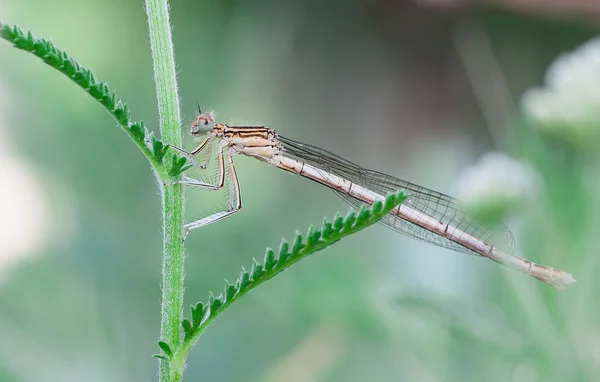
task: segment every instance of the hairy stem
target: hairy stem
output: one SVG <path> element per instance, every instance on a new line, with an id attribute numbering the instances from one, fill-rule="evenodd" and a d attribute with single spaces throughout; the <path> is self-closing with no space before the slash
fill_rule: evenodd
<path id="1" fill-rule="evenodd" d="M 162 294 L 160 339 L 175 348 L 179 346 L 181 339 L 181 320 L 183 307 L 184 271 L 183 223 L 184 223 L 183 191 L 181 184 L 173 184 L 161 187 L 163 218 L 163 235 Z M 181 146 L 181 138 L 179 104 L 175 65 L 169 17 L 169 7 L 168 0 L 146 0 L 146 10 L 148 18 L 150 39 L 154 68 L 154 77 L 156 85 L 161 134 L 162 138 L 166 143 Z M 166 382 L 182 381 L 183 368 L 172 368 L 169 361 L 160 359 L 160 381 Z"/>

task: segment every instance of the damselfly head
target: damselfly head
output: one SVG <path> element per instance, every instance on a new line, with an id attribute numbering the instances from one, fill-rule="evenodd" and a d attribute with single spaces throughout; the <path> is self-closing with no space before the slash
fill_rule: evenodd
<path id="1" fill-rule="evenodd" d="M 203 135 L 209 132 L 213 128 L 215 121 L 213 113 L 209 112 L 210 113 L 203 113 L 199 110 L 200 113 L 191 126 L 190 133 L 195 136 L 198 135 Z"/>

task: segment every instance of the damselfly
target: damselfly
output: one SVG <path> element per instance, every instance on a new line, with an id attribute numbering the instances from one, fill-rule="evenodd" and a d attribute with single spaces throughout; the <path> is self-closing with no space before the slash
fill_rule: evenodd
<path id="1" fill-rule="evenodd" d="M 383 200 L 388 193 L 404 190 L 409 198 L 381 220 L 383 224 L 396 231 L 422 241 L 453 250 L 484 257 L 530 275 L 547 284 L 560 288 L 575 281 L 569 273 L 522 259 L 511 254 L 514 244 L 510 231 L 506 228 L 507 235 L 501 244 L 491 232 L 462 209 L 456 200 L 448 196 L 379 172 L 366 169 L 320 148 L 283 137 L 270 128 L 262 126 L 230 126 L 220 123 L 215 123 L 212 113 L 200 113 L 191 126 L 191 135 L 196 136 L 208 135 L 192 152 L 173 147 L 190 158 L 206 149 L 206 158 L 200 168 L 206 168 L 211 157 L 212 143 L 219 142 L 216 156 L 218 172 L 215 183 L 208 183 L 185 176 L 180 183 L 215 190 L 224 187 L 226 174 L 230 182 L 230 201 L 228 209 L 185 225 L 186 235 L 190 230 L 204 226 L 234 214 L 241 209 L 240 188 L 233 160 L 234 156 L 240 154 L 251 157 L 292 173 L 308 178 L 333 190 L 352 206 L 371 205 L 374 201 Z"/>

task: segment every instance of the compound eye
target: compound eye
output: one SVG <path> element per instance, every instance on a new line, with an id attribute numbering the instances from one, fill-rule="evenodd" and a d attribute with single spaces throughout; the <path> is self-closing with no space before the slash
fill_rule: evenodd
<path id="1" fill-rule="evenodd" d="M 191 135 L 201 135 L 206 133 L 210 131 L 213 126 L 215 122 L 214 117 L 212 113 L 201 113 L 192 124 L 191 129 Z"/>
<path id="2" fill-rule="evenodd" d="M 212 113 L 202 113 L 197 117 L 197 121 L 202 124 L 206 126 L 216 123 L 214 117 Z"/>

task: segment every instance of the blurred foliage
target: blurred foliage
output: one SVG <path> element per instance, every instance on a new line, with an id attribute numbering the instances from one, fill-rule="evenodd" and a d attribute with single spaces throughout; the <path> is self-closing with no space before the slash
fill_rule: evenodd
<path id="1" fill-rule="evenodd" d="M 563 51 L 570 50 L 598 32 L 593 26 L 562 20 L 481 9 L 471 12 L 424 10 L 406 2 L 267 0 L 253 1 L 172 2 L 172 20 L 185 122 L 193 118 L 197 103 L 216 110 L 219 122 L 267 124 L 286 136 L 322 146 L 361 164 L 445 192 L 460 171 L 489 150 L 501 150 L 529 162 L 540 175 L 544 193 L 509 220 L 523 257 L 572 272 L 578 282 L 563 293 L 483 259 L 464 256 L 406 239 L 378 226 L 371 228 L 294 267 L 235 305 L 204 333 L 201 342 L 190 355 L 186 380 L 243 381 L 362 381 L 367 380 L 522 381 L 596 380 L 599 373 L 600 309 L 596 303 L 600 213 L 598 157 L 571 144 L 544 136 L 522 119 L 513 102 L 529 87 L 541 85 L 546 67 Z M 27 233 L 43 242 L 31 256 L 3 261 L 0 295 L 0 381 L 135 381 L 156 379 L 156 341 L 159 326 L 160 210 L 155 181 L 146 163 L 102 108 L 60 75 L 6 44 L 0 44 L 0 167 L 10 158 L 26 164 L 50 212 L 44 231 Z M 188 238 L 186 301 L 191 304 L 236 276 L 240 266 L 286 234 L 348 207 L 322 187 L 245 158 L 236 158 L 245 209 L 234 217 L 199 230 Z M 140 2 L 32 1 L 0 3 L 1 19 L 51 39 L 112 86 L 130 105 L 133 120 L 144 119 L 149 129 L 158 131 L 145 15 Z M 495 77 L 481 46 L 464 43 L 471 56 L 455 53 L 461 40 L 455 31 L 465 25 L 478 25 L 503 76 Z M 223 196 L 188 189 L 189 220 L 217 207 Z M 465 62 L 470 56 L 485 76 L 471 77 Z M 488 107 L 505 121 L 489 121 Z M 497 94 L 498 83 L 506 88 L 509 98 Z M 407 294 L 413 303 L 401 303 Z"/>

